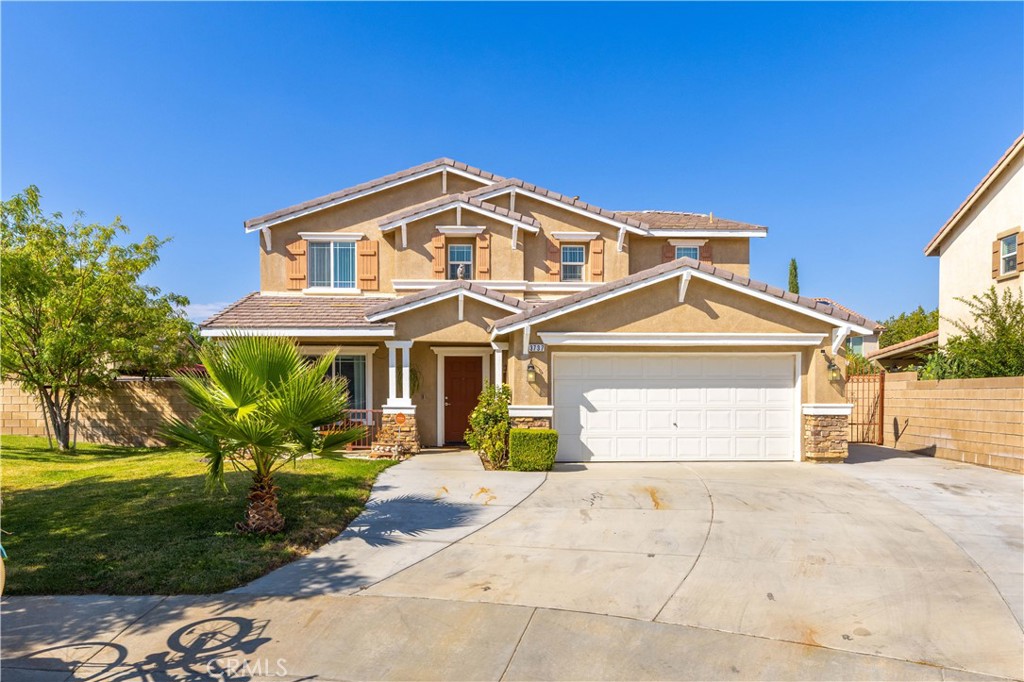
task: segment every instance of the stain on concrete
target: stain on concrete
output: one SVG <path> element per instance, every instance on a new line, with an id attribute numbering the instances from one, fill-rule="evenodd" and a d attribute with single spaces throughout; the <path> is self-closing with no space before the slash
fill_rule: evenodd
<path id="1" fill-rule="evenodd" d="M 661 500 L 659 491 L 652 486 L 647 486 L 642 489 L 649 495 L 654 509 L 659 510 L 667 508 L 667 505 Z"/>

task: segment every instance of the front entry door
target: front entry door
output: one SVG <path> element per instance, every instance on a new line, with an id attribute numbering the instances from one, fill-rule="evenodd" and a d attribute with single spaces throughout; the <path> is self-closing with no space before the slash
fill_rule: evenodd
<path id="1" fill-rule="evenodd" d="M 444 439 L 446 443 L 460 443 L 465 441 L 465 433 L 468 427 L 469 416 L 476 404 L 483 385 L 482 357 L 478 356 L 445 356 L 444 361 Z"/>

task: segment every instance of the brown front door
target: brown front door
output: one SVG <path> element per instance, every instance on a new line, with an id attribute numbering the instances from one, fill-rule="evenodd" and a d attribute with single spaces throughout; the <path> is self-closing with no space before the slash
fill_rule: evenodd
<path id="1" fill-rule="evenodd" d="M 469 416 L 476 404 L 482 388 L 482 360 L 480 356 L 445 356 L 444 361 L 444 439 L 446 443 L 460 443 L 465 441 L 465 433 L 468 427 Z"/>

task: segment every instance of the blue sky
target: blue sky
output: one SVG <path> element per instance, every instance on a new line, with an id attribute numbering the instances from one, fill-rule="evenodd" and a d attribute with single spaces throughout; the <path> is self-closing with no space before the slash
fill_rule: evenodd
<path id="1" fill-rule="evenodd" d="M 799 259 L 802 293 L 830 296 L 876 319 L 937 300 L 937 260 L 923 257 L 922 247 L 1024 126 L 1024 4 L 372 4 L 4 4 L 2 10 L 2 193 L 5 199 L 30 183 L 40 185 L 47 210 L 85 210 L 89 219 L 105 222 L 120 214 L 136 233 L 173 237 L 149 282 L 190 297 L 198 314 L 258 288 L 257 237 L 243 234 L 242 220 L 440 156 L 448 156 L 615 209 L 682 209 L 768 225 L 770 235 L 752 248 L 752 276 L 784 286 L 790 257 Z"/>

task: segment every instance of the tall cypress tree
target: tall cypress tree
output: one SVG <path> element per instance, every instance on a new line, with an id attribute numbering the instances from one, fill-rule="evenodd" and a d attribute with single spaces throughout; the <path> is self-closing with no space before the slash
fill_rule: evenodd
<path id="1" fill-rule="evenodd" d="M 798 277 L 798 268 L 796 259 L 792 258 L 789 265 L 788 289 L 790 293 L 799 294 L 800 291 Z"/>

